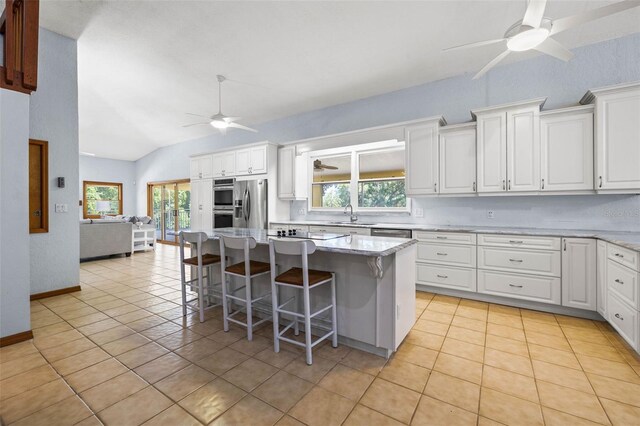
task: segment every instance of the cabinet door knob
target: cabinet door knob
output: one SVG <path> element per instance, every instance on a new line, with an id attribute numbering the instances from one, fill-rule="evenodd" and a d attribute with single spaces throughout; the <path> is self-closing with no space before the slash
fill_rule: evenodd
<path id="1" fill-rule="evenodd" d="M 602 176 L 599 176 L 599 188 L 602 188 Z"/>
<path id="2" fill-rule="evenodd" d="M 517 288 L 521 288 L 524 286 L 520 285 L 509 284 L 510 287 Z"/>
<path id="3" fill-rule="evenodd" d="M 516 259 L 510 258 L 509 261 L 517 263 L 521 263 L 524 261 L 521 259 Z"/>
<path id="4" fill-rule="evenodd" d="M 615 279 L 615 282 L 620 284 L 622 285 L 625 283 L 619 279 Z"/>
<path id="5" fill-rule="evenodd" d="M 544 190 L 545 188 L 545 181 L 543 177 L 541 184 L 542 183 L 541 189 Z"/>
<path id="6" fill-rule="evenodd" d="M 449 278 L 448 277 L 447 275 L 443 275 L 437 274 L 437 277 L 445 279 Z"/>
<path id="7" fill-rule="evenodd" d="M 476 183 L 474 180 L 473 185 L 473 190 L 475 193 L 476 189 Z"/>
<path id="8" fill-rule="evenodd" d="M 508 190 L 511 190 L 511 179 L 509 179 L 508 182 Z"/>
<path id="9" fill-rule="evenodd" d="M 614 316 L 619 319 L 623 321 L 625 319 L 618 313 L 617 312 Z"/>
<path id="10" fill-rule="evenodd" d="M 447 253 L 437 252 L 436 254 L 439 256 L 447 256 Z"/>
<path id="11" fill-rule="evenodd" d="M 506 190 L 505 180 L 503 178 L 502 183 L 502 190 Z"/>

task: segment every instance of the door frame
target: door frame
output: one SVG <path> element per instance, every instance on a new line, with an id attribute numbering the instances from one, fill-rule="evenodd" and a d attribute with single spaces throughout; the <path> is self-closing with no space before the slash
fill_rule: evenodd
<path id="1" fill-rule="evenodd" d="M 153 219 L 153 186 L 173 185 L 177 185 L 185 183 L 191 183 L 191 179 L 187 178 L 185 179 L 179 179 L 159 181 L 147 182 L 147 215 Z M 159 243 L 171 245 L 179 245 L 179 242 L 174 242 L 161 239 L 157 239 L 158 244 Z M 178 198 L 176 193 L 174 204 L 175 209 L 177 209 Z M 176 220 L 176 224 L 178 223 Z"/>

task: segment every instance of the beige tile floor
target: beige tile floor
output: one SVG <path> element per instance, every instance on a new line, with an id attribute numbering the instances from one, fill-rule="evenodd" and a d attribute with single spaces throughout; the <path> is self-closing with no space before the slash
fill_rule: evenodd
<path id="1" fill-rule="evenodd" d="M 286 345 L 280 354 L 273 353 L 270 326 L 260 330 L 251 343 L 238 328 L 224 334 L 219 310 L 210 310 L 207 321 L 201 324 L 192 316 L 181 318 L 178 256 L 175 246 L 160 246 L 157 251 L 81 264 L 82 291 L 31 303 L 34 340 L 0 349 L 0 413 L 5 424 L 41 425 L 263 425 L 336 424 L 359 425 L 400 424 L 439 425 L 484 425 L 507 424 L 587 425 L 592 424 L 640 425 L 640 358 L 625 346 L 615 332 L 604 323 L 419 292 L 415 327 L 390 361 L 342 346 L 334 350 L 328 344 L 316 350 L 313 367 L 306 366 L 300 349 Z"/>

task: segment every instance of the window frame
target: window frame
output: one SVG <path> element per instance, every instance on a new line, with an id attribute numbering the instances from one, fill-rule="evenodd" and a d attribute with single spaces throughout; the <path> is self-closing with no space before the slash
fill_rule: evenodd
<path id="1" fill-rule="evenodd" d="M 404 151 L 406 149 L 404 141 L 392 140 L 388 141 L 376 142 L 309 152 L 308 159 L 309 192 L 308 203 L 308 212 L 343 213 L 344 208 L 316 207 L 313 206 L 313 188 L 314 184 L 313 179 L 313 162 L 317 159 L 325 159 L 329 157 L 334 157 L 350 155 L 351 159 L 351 178 L 349 179 L 351 204 L 354 212 L 363 213 L 363 214 L 380 212 L 387 213 L 401 213 L 410 214 L 411 210 L 411 199 L 406 197 L 407 202 L 405 207 L 363 207 L 359 205 L 359 189 L 360 175 L 359 171 L 360 155 L 370 153 L 381 153 L 393 151 Z M 405 176 L 402 178 L 406 181 L 406 165 L 405 168 Z M 338 182 L 347 182 L 345 179 Z M 398 180 L 398 178 L 393 178 L 393 180 Z M 371 179 L 374 180 L 383 180 L 381 179 Z"/>
<path id="2" fill-rule="evenodd" d="M 118 213 L 115 215 L 122 215 L 123 209 L 123 183 L 119 182 L 88 181 L 83 181 L 83 219 L 97 219 L 101 218 L 101 214 L 88 214 L 87 207 L 87 187 L 94 186 L 111 186 L 118 187 L 118 191 L 119 195 L 118 200 Z M 110 216 L 114 216 L 112 213 Z"/>

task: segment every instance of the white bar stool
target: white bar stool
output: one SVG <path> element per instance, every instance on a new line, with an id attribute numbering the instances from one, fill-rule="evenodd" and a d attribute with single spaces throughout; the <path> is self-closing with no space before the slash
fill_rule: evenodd
<path id="1" fill-rule="evenodd" d="M 187 306 L 191 307 L 192 302 L 198 301 L 199 318 L 200 322 L 204 322 L 204 311 L 217 305 L 210 305 L 205 308 L 205 297 L 210 297 L 214 295 L 215 291 L 214 287 L 220 283 L 213 283 L 213 266 L 220 263 L 221 257 L 213 254 L 202 253 L 202 245 L 208 238 L 204 232 L 189 232 L 181 231 L 179 234 L 181 267 L 181 286 L 182 296 L 183 316 L 187 315 Z M 187 280 L 185 268 L 188 267 L 196 267 L 197 277 Z M 188 285 L 192 291 L 196 286 L 199 297 L 187 300 L 186 289 Z M 191 257 L 185 259 L 185 242 L 190 244 Z M 206 267 L 207 274 L 203 275 Z M 206 286 L 203 284 L 206 279 Z M 197 281 L 197 285 L 193 283 Z"/>
<path id="2" fill-rule="evenodd" d="M 250 251 L 256 247 L 256 240 L 252 237 L 235 237 L 221 236 L 220 241 L 222 280 L 223 314 L 224 318 L 224 331 L 229 331 L 229 321 L 247 328 L 247 338 L 251 342 L 254 328 L 271 319 L 271 317 L 264 318 L 254 323 L 253 319 L 254 303 L 269 297 L 272 293 L 267 293 L 253 299 L 252 279 L 270 272 L 270 263 L 250 260 Z M 244 261 L 226 267 L 226 248 L 243 251 Z M 245 285 L 228 291 L 229 278 L 234 276 L 244 278 Z M 233 318 L 243 311 L 242 308 L 232 311 L 234 301 L 245 306 L 246 322 Z M 244 296 L 235 295 L 244 289 Z"/>
<path id="3" fill-rule="evenodd" d="M 335 273 L 308 269 L 308 256 L 316 251 L 316 246 L 312 240 L 295 241 L 291 240 L 277 240 L 271 239 L 269 243 L 271 268 L 273 324 L 274 328 L 274 351 L 279 353 L 281 340 L 296 345 L 305 347 L 306 353 L 306 361 L 307 365 L 312 365 L 312 349 L 318 344 L 331 336 L 333 347 L 338 347 Z M 278 294 L 278 285 L 302 290 L 303 296 L 303 313 L 283 309 L 292 299 L 280 303 Z M 311 313 L 310 290 L 326 283 L 331 283 L 331 304 Z M 301 256 L 302 268 L 292 268 L 276 277 L 276 254 Z M 312 342 L 311 327 L 311 320 L 330 309 L 331 309 L 331 329 L 319 324 L 314 324 L 314 327 L 328 332 Z M 298 319 L 303 319 L 305 330 L 305 344 L 283 336 L 293 326 L 297 335 Z M 283 330 L 279 331 L 279 313 L 293 316 L 294 320 L 287 325 Z"/>

